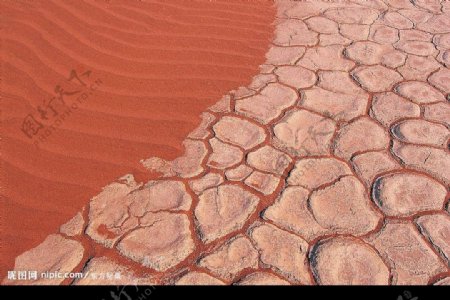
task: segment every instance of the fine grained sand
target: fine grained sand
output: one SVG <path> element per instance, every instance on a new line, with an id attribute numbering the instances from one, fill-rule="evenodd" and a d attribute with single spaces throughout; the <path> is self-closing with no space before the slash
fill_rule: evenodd
<path id="1" fill-rule="evenodd" d="M 208 1 L 204 0 L 136 1 L 113 0 L 109 1 L 10 1 L 0 2 L 3 21 L 2 25 L 1 70 L 2 75 L 1 160 L 1 249 L 0 274 L 12 268 L 16 256 L 36 245 L 71 217 L 109 182 L 126 173 L 133 173 L 137 178 L 148 179 L 152 174 L 144 173 L 139 164 L 140 159 L 153 156 L 171 160 L 184 152 L 180 142 L 199 124 L 199 114 L 229 90 L 247 85 L 264 59 L 273 30 L 271 25 L 275 14 L 271 1 Z M 69 92 L 81 87 L 76 81 L 67 82 L 71 69 L 81 73 L 90 70 L 91 74 L 82 79 L 91 82 L 99 78 L 98 89 L 84 101 L 37 148 L 33 144 L 43 131 L 30 139 L 21 130 L 23 119 L 31 112 L 37 118 L 36 108 L 55 95 L 55 86 L 60 85 Z M 71 103 L 77 96 L 65 96 Z"/>

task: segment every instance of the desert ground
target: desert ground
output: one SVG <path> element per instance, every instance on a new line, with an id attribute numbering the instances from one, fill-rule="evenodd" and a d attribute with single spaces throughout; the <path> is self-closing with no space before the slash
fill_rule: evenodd
<path id="1" fill-rule="evenodd" d="M 141 159 L 156 156 L 166 159 L 174 159 L 184 153 L 182 141 L 201 121 L 200 114 L 230 90 L 249 83 L 264 60 L 273 32 L 274 9 L 270 3 L 231 1 L 221 2 L 173 0 L 144 2 L 123 0 L 117 1 L 35 1 L 1 0 L 0 5 L 3 19 L 2 46 L 2 74 L 6 74 L 2 83 L 2 210 L 1 240 L 7 247 L 1 247 L 0 278 L 13 268 L 15 256 L 40 244 L 43 239 L 70 219 L 108 184 L 125 174 L 133 174 L 137 180 L 145 182 L 157 175 L 147 171 L 140 163 Z M 76 108 L 65 109 L 49 101 L 55 96 L 55 87 L 60 84 L 65 90 L 63 96 L 68 106 L 78 98 L 84 87 L 77 79 L 67 80 L 72 70 L 76 71 L 80 80 L 88 86 L 99 79 L 98 88 Z M 22 131 L 23 120 L 29 113 L 45 126 L 30 138 Z M 47 111 L 43 119 L 37 108 Z M 91 70 L 89 76 L 82 74 Z M 52 113 L 53 106 L 58 114 Z"/>
<path id="2" fill-rule="evenodd" d="M 202 1 L 97 1 L 77 3 L 59 1 L 2 1 L 3 26 L 2 43 L 2 145 L 2 284 L 37 284 L 266 285 L 450 285 L 450 209 L 449 205 L 450 161 L 450 1 L 389 0 L 307 1 Z M 34 119 L 59 115 L 55 104 L 64 96 L 73 111 L 58 124 Z M 48 137 L 39 138 L 51 124 L 55 128 Z M 37 110 L 48 97 L 47 111 Z M 57 273 L 71 276 L 44 276 Z M 24 119 L 33 110 L 36 114 Z"/>

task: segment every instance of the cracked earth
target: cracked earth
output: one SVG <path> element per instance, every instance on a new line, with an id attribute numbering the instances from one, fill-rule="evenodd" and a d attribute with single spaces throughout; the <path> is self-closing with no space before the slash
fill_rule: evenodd
<path id="1" fill-rule="evenodd" d="M 142 160 L 144 167 L 162 174 L 160 179 L 138 184 L 130 174 L 107 186 L 77 215 L 39 245 L 17 257 L 14 270 L 26 270 L 93 273 L 120 272 L 122 276 L 113 280 L 88 277 L 81 279 L 37 279 L 33 284 L 180 284 L 304 285 L 355 284 L 395 285 L 416 284 L 450 284 L 450 215 L 448 186 L 450 182 L 449 128 L 450 116 L 450 1 L 368 1 L 310 2 L 275 1 L 277 9 L 275 34 L 264 64 L 249 86 L 232 91 L 203 113 L 201 125 L 184 140 L 185 154 L 170 162 L 156 157 Z M 19 282 L 4 280 L 8 284 Z"/>

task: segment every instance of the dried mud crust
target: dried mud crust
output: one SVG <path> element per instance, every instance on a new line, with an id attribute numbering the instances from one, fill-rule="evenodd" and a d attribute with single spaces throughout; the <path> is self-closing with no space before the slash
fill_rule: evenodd
<path id="1" fill-rule="evenodd" d="M 274 40 L 261 71 L 249 86 L 232 91 L 203 114 L 203 122 L 185 141 L 186 154 L 172 161 L 152 158 L 141 161 L 147 168 L 162 174 L 159 180 L 139 184 L 130 175 L 106 187 L 86 208 L 37 247 L 17 257 L 15 270 L 94 272 L 121 271 L 122 281 L 88 280 L 38 280 L 33 283 L 68 284 L 105 284 L 128 283 L 166 284 L 448 284 L 450 248 L 449 182 L 450 62 L 450 1 L 358 1 L 337 2 L 276 1 L 278 13 Z"/>

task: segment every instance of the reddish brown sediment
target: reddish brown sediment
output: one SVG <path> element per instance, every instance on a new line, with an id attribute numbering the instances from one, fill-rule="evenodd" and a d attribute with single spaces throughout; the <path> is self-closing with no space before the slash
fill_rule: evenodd
<path id="1" fill-rule="evenodd" d="M 2 197 L 0 273 L 4 274 L 14 266 L 14 257 L 33 247 L 70 218 L 107 184 L 126 173 L 133 173 L 138 181 L 145 182 L 156 175 L 141 167 L 139 160 L 153 156 L 170 160 L 180 156 L 184 150 L 181 143 L 200 121 L 199 115 L 224 94 L 237 87 L 247 85 L 263 60 L 273 33 L 272 23 L 276 14 L 271 1 L 208 1 L 204 0 L 136 1 L 113 0 L 73 2 L 65 1 L 2 1 L 0 5 L 3 19 L 1 57 L 2 78 L 1 173 Z M 49 137 L 39 143 L 39 148 L 21 130 L 22 122 L 27 114 L 34 113 L 37 117 L 36 108 L 54 95 L 55 86 L 60 84 L 68 91 L 79 89 L 78 83 L 66 81 L 72 69 L 80 73 L 90 70 L 89 82 L 101 79 L 98 89 L 73 111 Z"/>
<path id="2" fill-rule="evenodd" d="M 351 0 L 338 2 L 277 0 L 275 37 L 259 73 L 249 85 L 230 92 L 202 114 L 202 123 L 185 139 L 186 153 L 172 161 L 154 157 L 141 161 L 145 167 L 161 174 L 161 178 L 142 185 L 129 174 L 110 184 L 55 234 L 50 235 L 37 247 L 25 252 L 16 258 L 15 270 L 36 269 L 41 271 L 80 272 L 88 277 L 92 271 L 123 270 L 128 278 L 120 283 L 175 284 L 372 284 L 376 285 L 433 284 L 448 284 L 450 248 L 449 181 L 449 104 L 445 99 L 450 91 L 447 56 L 441 53 L 450 47 L 450 3 Z M 115 284 L 119 282 L 91 277 L 86 280 L 35 279 L 31 284 Z M 23 284 L 11 278 L 4 283 Z M 410 39 L 422 39 L 422 43 L 409 43 Z"/>

